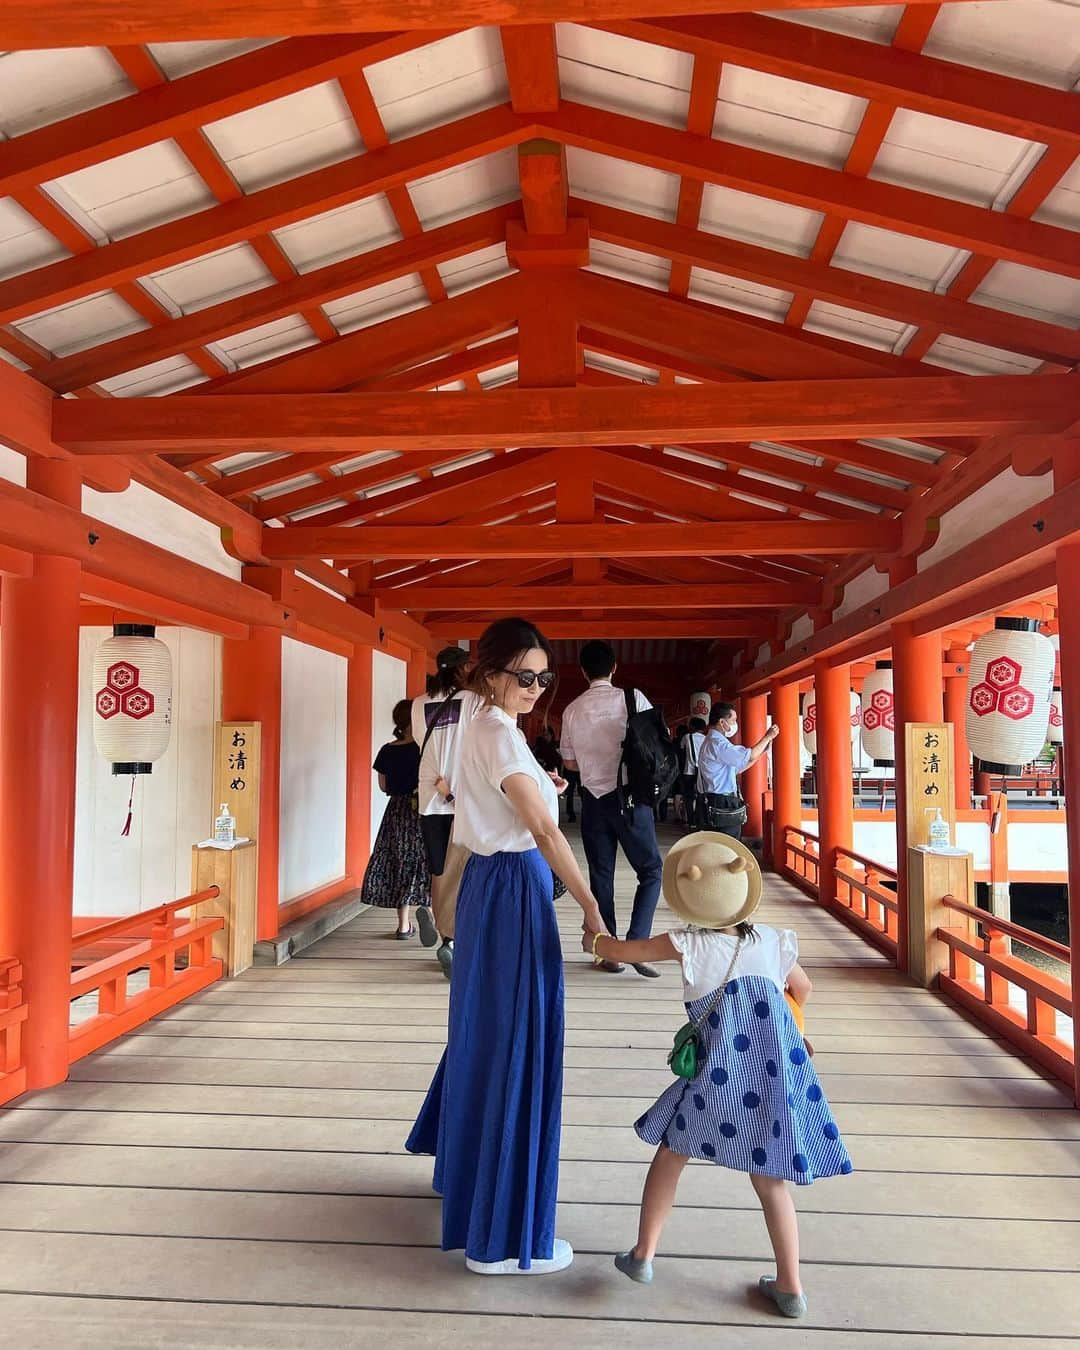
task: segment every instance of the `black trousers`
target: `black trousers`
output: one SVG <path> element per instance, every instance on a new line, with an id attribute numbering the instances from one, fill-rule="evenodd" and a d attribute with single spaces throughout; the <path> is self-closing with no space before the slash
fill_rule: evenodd
<path id="1" fill-rule="evenodd" d="M 652 806 L 641 805 L 628 812 L 622 812 L 616 792 L 598 798 L 582 789 L 582 838 L 589 869 L 590 886 L 597 900 L 602 918 L 610 934 L 618 936 L 614 897 L 617 850 L 621 848 L 637 877 L 638 884 L 636 888 L 627 941 L 651 937 L 652 924 L 660 893 L 663 867 L 656 841 L 655 823 Z"/>

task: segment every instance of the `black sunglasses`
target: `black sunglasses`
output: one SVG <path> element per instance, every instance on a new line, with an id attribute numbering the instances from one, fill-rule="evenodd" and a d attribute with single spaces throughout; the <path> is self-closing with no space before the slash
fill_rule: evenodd
<path id="1" fill-rule="evenodd" d="M 538 673 L 527 669 L 514 671 L 504 670 L 503 673 L 514 676 L 521 688 L 526 689 L 531 688 L 534 683 L 538 682 L 541 689 L 548 689 L 556 680 L 556 673 L 550 670 Z"/>

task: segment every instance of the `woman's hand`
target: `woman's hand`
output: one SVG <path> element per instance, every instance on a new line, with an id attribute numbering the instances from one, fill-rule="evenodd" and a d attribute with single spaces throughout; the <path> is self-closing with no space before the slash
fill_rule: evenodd
<path id="1" fill-rule="evenodd" d="M 449 784 L 444 776 L 440 775 L 435 779 L 435 789 L 446 802 L 452 800 L 453 795 Z"/>
<path id="2" fill-rule="evenodd" d="M 593 899 L 589 904 L 582 906 L 584 916 L 583 925 L 583 931 L 590 944 L 594 934 L 603 934 L 608 931 L 601 917 L 597 902 Z"/>
<path id="3" fill-rule="evenodd" d="M 568 780 L 561 776 L 557 771 L 549 770 L 548 775 L 552 781 L 558 794 L 561 795 L 565 792 L 568 786 Z"/>

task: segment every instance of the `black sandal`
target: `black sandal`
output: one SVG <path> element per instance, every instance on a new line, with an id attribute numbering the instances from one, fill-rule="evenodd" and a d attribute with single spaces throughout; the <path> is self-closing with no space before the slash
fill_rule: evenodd
<path id="1" fill-rule="evenodd" d="M 417 931 L 415 926 L 411 926 L 407 931 L 400 931 L 395 932 L 395 939 L 399 941 L 408 940 L 415 936 Z"/>

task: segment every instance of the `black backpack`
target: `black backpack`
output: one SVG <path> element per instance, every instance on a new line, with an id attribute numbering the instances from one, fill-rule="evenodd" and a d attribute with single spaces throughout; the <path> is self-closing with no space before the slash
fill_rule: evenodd
<path id="1" fill-rule="evenodd" d="M 618 787 L 621 805 L 626 809 L 640 805 L 653 806 L 668 797 L 679 775 L 679 757 L 660 710 L 656 707 L 639 712 L 636 705 L 635 690 L 625 689 L 627 726 L 619 769 Z"/>

